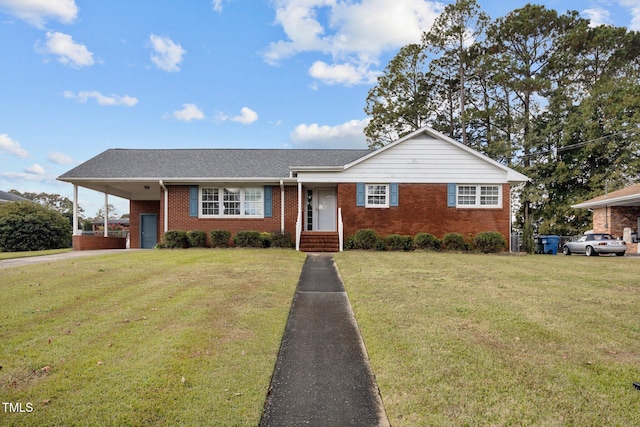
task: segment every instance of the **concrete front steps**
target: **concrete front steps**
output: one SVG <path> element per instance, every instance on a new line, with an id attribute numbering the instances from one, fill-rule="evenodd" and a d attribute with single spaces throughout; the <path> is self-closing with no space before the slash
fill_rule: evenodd
<path id="1" fill-rule="evenodd" d="M 325 232 L 303 231 L 300 240 L 300 251 L 305 252 L 339 252 L 340 248 L 339 241 L 339 236 L 337 232 Z"/>

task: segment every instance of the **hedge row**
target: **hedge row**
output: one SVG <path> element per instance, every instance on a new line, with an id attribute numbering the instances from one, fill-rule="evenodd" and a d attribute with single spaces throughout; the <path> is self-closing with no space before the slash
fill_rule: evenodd
<path id="1" fill-rule="evenodd" d="M 385 237 L 380 236 L 374 229 L 361 229 L 346 240 L 345 249 L 373 250 L 382 251 L 386 250 L 393 251 L 409 251 L 417 249 L 439 251 L 443 249 L 453 251 L 468 251 L 475 250 L 485 253 L 497 253 L 506 249 L 507 243 L 502 234 L 495 232 L 480 232 L 468 242 L 460 233 L 448 233 L 441 239 L 429 233 L 419 233 L 415 236 L 404 236 L 396 234 L 392 234 Z"/>
<path id="2" fill-rule="evenodd" d="M 234 246 L 239 247 L 243 247 L 266 248 L 270 247 L 291 248 L 295 246 L 293 239 L 290 233 L 281 234 L 279 231 L 270 232 L 246 231 L 241 231 L 231 238 L 231 232 L 226 230 L 213 230 L 209 233 L 210 247 L 219 248 Z M 207 235 L 204 231 L 198 230 L 185 231 L 181 230 L 169 230 L 163 235 L 162 242 L 155 247 L 160 248 L 198 248 L 207 247 Z"/>
<path id="3" fill-rule="evenodd" d="M 453 251 L 468 251 L 475 250 L 485 253 L 494 253 L 506 250 L 507 244 L 502 234 L 495 232 L 481 232 L 468 241 L 459 233 L 448 233 L 441 239 L 429 233 L 419 233 L 414 236 L 407 236 L 392 234 L 383 238 L 373 229 L 361 229 L 347 239 L 345 243 L 345 249 L 375 250 L 380 251 L 411 251 L 417 249 L 439 251 L 443 249 Z M 224 230 L 212 230 L 209 234 L 210 246 L 217 248 L 233 246 L 238 247 L 263 248 L 273 247 L 286 248 L 293 248 L 295 244 L 290 232 L 283 235 L 279 232 L 239 231 L 232 239 L 230 231 Z M 162 242 L 157 245 L 158 248 L 174 248 L 207 247 L 207 236 L 205 232 L 200 230 L 185 231 L 181 230 L 170 230 L 163 235 Z"/>

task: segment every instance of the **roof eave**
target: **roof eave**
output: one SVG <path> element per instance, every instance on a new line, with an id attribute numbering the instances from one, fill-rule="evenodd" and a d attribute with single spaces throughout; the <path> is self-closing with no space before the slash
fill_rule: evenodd
<path id="1" fill-rule="evenodd" d="M 292 166 L 288 168 L 292 172 L 341 172 L 345 170 L 345 166 Z"/>
<path id="2" fill-rule="evenodd" d="M 636 203 L 640 205 L 640 194 L 634 194 L 632 195 L 624 196 L 591 201 L 588 201 L 573 205 L 571 205 L 572 208 L 581 209 L 588 209 L 605 207 L 610 206 L 627 206 L 632 205 Z"/>
<path id="3" fill-rule="evenodd" d="M 180 183 L 189 182 L 193 183 L 214 182 L 277 182 L 281 181 L 288 182 L 296 182 L 295 178 L 285 177 L 178 177 L 130 177 L 108 178 L 84 177 L 80 178 L 62 177 L 58 177 L 57 180 L 70 183 L 93 182 L 105 183 L 114 182 L 157 182 L 162 181 L 165 183 Z"/>

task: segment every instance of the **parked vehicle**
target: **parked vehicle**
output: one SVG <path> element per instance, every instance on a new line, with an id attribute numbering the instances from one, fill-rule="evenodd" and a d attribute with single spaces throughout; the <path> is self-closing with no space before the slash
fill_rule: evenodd
<path id="1" fill-rule="evenodd" d="M 614 254 L 618 256 L 624 256 L 627 248 L 625 242 L 621 240 L 617 240 L 609 234 L 601 233 L 594 233 L 580 236 L 576 241 L 566 242 L 563 247 L 563 253 L 566 255 L 570 255 L 574 253 L 583 253 L 589 256 L 597 256 L 601 254 Z"/>

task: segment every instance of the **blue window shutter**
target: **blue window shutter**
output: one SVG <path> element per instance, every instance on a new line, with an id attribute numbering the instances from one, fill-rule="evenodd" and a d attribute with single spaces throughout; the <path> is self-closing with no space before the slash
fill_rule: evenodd
<path id="1" fill-rule="evenodd" d="M 399 206 L 399 187 L 398 183 L 390 183 L 390 206 L 394 207 Z"/>
<path id="2" fill-rule="evenodd" d="M 190 186 L 189 191 L 189 213 L 190 217 L 197 217 L 198 215 L 198 186 Z"/>
<path id="3" fill-rule="evenodd" d="M 356 197 L 356 206 L 365 206 L 365 184 L 363 183 L 357 183 L 356 186 L 357 186 Z"/>
<path id="4" fill-rule="evenodd" d="M 272 187 L 270 186 L 265 186 L 264 189 L 264 217 L 272 217 Z"/>
<path id="5" fill-rule="evenodd" d="M 450 207 L 456 207 L 457 189 L 457 184 L 453 183 L 449 183 L 448 185 L 447 198 L 447 206 Z"/>

